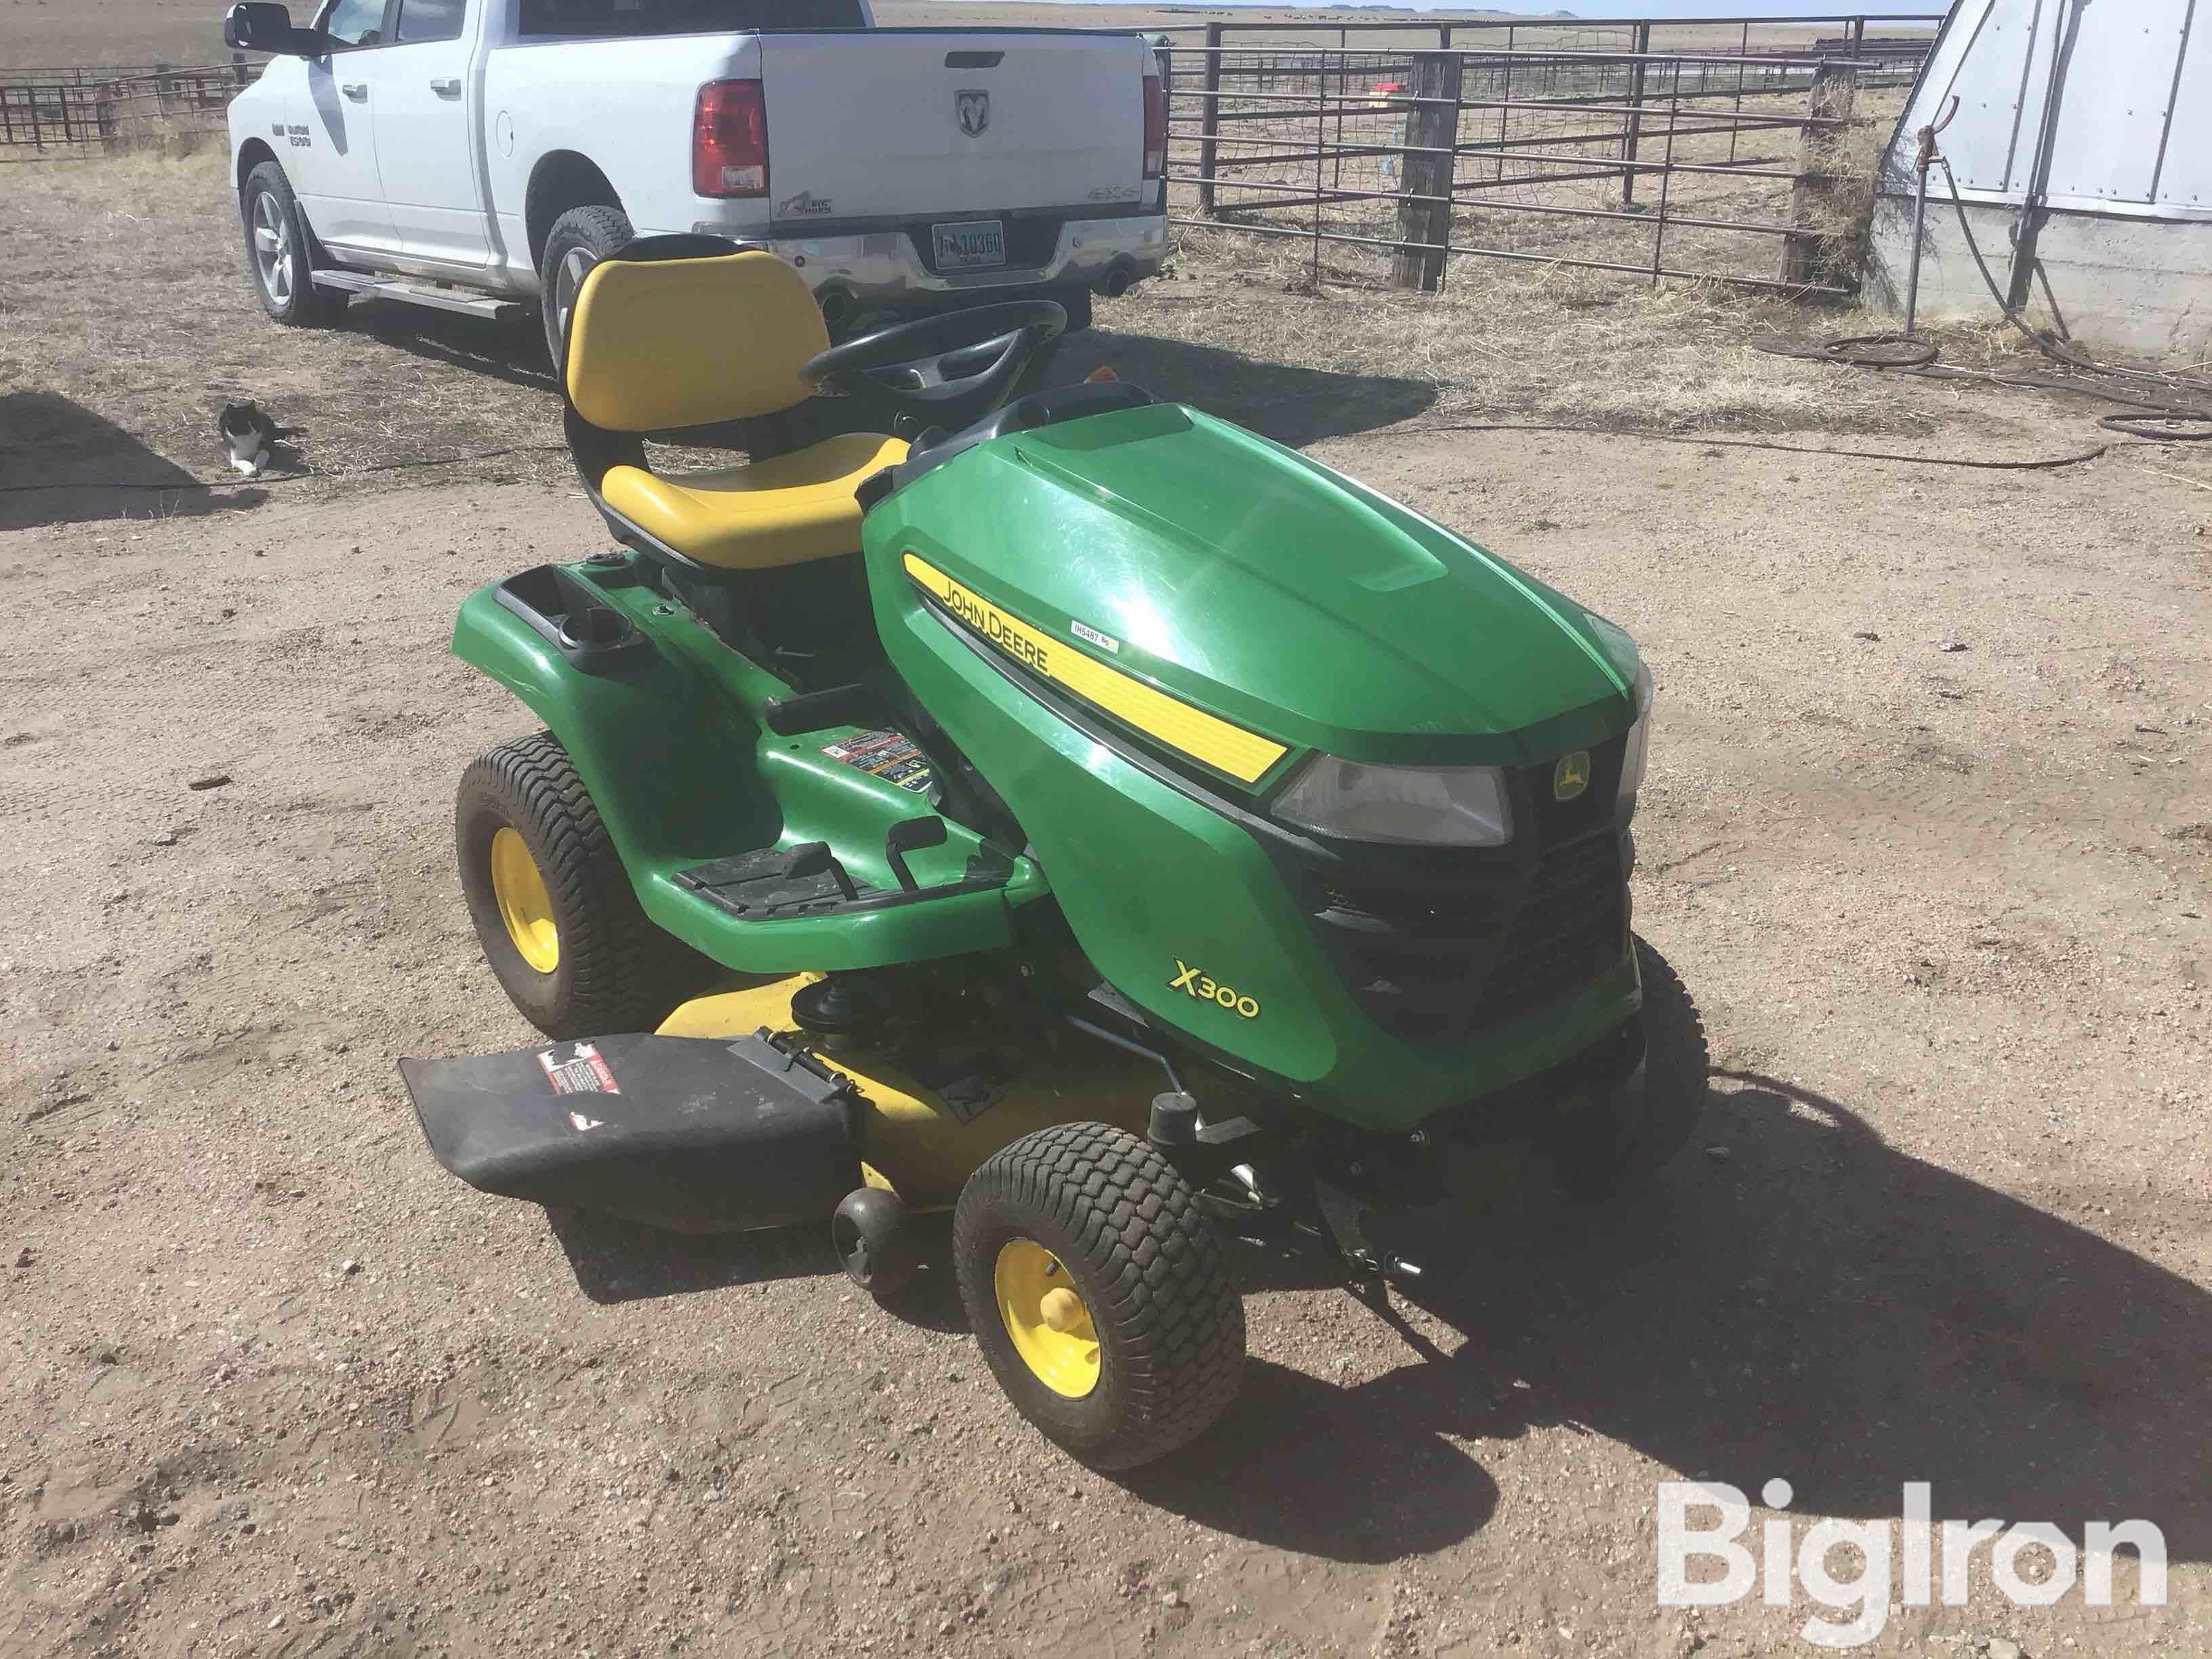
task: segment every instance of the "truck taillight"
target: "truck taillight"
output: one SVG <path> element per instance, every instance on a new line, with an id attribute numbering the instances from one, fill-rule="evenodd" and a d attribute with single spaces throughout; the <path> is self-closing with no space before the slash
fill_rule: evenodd
<path id="1" fill-rule="evenodd" d="M 722 81 L 701 87 L 696 106 L 693 158 L 695 193 L 708 198 L 759 197 L 767 194 L 769 153 L 763 82 L 757 79 Z"/>
<path id="2" fill-rule="evenodd" d="M 1163 177 L 1166 169 L 1167 129 L 1166 106 L 1163 81 L 1157 74 L 1149 74 L 1143 79 L 1143 172 L 1146 177 Z"/>

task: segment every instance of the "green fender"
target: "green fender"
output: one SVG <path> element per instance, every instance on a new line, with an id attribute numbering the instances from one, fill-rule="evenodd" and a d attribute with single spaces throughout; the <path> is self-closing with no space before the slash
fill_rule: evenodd
<path id="1" fill-rule="evenodd" d="M 890 824 L 929 812 L 927 799 L 826 756 L 823 749 L 856 731 L 848 726 L 786 738 L 767 731 L 753 711 L 789 689 L 723 643 L 689 611 L 636 584 L 628 564 L 564 568 L 637 626 L 650 646 L 597 672 L 578 670 L 526 621 L 498 602 L 496 583 L 476 592 L 459 608 L 451 643 L 453 653 L 513 692 L 563 744 L 604 822 L 647 916 L 671 934 L 729 968 L 746 974 L 842 969 L 896 964 L 1011 945 L 1012 908 L 1048 890 L 1040 872 L 1021 859 L 1004 890 L 970 892 L 876 910 L 771 920 L 738 918 L 675 879 L 678 872 L 722 857 L 815 841 L 829 842 L 856 882 L 888 890 L 896 886 L 883 848 Z M 946 844 L 908 855 L 921 886 L 959 881 L 981 839 L 948 820 Z"/>

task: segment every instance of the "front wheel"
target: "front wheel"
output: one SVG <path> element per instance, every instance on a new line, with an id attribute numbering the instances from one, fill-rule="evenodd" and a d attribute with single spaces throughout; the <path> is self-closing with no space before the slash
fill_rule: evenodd
<path id="1" fill-rule="evenodd" d="M 1159 1458 L 1195 1438 L 1226 1409 L 1238 1390 L 1245 1350 L 1244 1314 L 1223 1243 L 1182 1176 L 1148 1143 L 1121 1129 L 1092 1121 L 1049 1127 L 1009 1144 L 969 1178 L 953 1220 L 955 1269 L 969 1321 L 989 1367 L 1019 1412 L 1048 1437 L 1089 1466 L 1121 1470 Z"/>
<path id="2" fill-rule="evenodd" d="M 250 171 L 240 197 L 246 271 L 269 317 L 289 326 L 325 326 L 335 322 L 343 312 L 349 296 L 343 292 L 316 289 L 312 279 L 312 244 L 307 223 L 280 164 L 269 160 Z"/>
<path id="3" fill-rule="evenodd" d="M 1553 1164 L 1561 1185 L 1571 1196 L 1594 1200 L 1628 1196 L 1649 1182 L 1694 1134 L 1705 1091 L 1710 1056 L 1701 1018 L 1679 976 L 1650 944 L 1638 937 L 1634 940 L 1643 995 L 1644 1075 L 1642 1087 L 1591 1102 L 1565 1120 L 1553 1146 Z"/>

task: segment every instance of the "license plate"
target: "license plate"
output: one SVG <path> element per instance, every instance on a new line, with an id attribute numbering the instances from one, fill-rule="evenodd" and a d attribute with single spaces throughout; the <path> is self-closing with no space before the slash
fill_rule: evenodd
<path id="1" fill-rule="evenodd" d="M 933 226 L 936 267 L 939 271 L 1005 265 L 1006 259 L 1002 222 L 995 220 Z"/>

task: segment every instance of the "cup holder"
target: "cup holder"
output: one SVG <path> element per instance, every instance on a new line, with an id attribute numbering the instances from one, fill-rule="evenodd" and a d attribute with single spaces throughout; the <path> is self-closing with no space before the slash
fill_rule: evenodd
<path id="1" fill-rule="evenodd" d="M 562 617 L 559 629 L 561 644 L 570 648 L 604 648 L 623 644 L 632 635 L 632 627 L 627 618 L 611 608 L 593 607 L 571 611 Z"/>
<path id="2" fill-rule="evenodd" d="M 621 610 L 609 604 L 599 589 L 554 565 L 542 565 L 508 579 L 494 589 L 494 601 L 557 650 L 570 667 L 585 673 L 612 672 L 652 649 L 644 634 Z"/>

